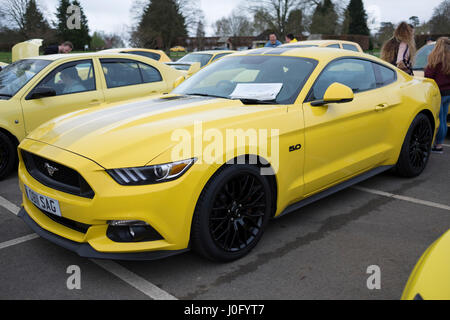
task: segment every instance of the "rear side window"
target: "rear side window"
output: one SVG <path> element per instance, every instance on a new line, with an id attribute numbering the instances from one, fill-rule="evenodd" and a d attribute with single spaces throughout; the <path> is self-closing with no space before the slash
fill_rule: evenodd
<path id="1" fill-rule="evenodd" d="M 333 45 L 328 45 L 327 48 L 335 48 L 340 49 L 340 45 L 338 44 L 331 44 Z"/>
<path id="2" fill-rule="evenodd" d="M 371 62 L 365 60 L 350 58 L 345 59 L 341 59 L 331 62 L 324 70 L 317 80 L 313 87 L 313 89 L 308 100 L 311 101 L 323 99 L 325 93 L 329 86 L 335 82 L 343 84 L 349 87 L 356 93 L 374 89 L 377 87 L 377 83 L 373 67 Z"/>
<path id="3" fill-rule="evenodd" d="M 161 57 L 161 55 L 156 53 L 144 51 L 129 51 L 127 52 L 123 52 L 125 53 L 138 55 L 150 58 L 154 60 L 159 61 Z"/>
<path id="4" fill-rule="evenodd" d="M 396 81 L 397 77 L 395 71 L 389 68 L 376 63 L 374 63 L 374 69 L 377 81 L 377 87 L 380 87 L 388 85 Z"/>
<path id="5" fill-rule="evenodd" d="M 359 52 L 358 48 L 354 45 L 348 44 L 343 44 L 343 49 L 352 51 Z"/>
<path id="6" fill-rule="evenodd" d="M 103 70 L 108 88 L 114 88 L 156 82 L 162 81 L 162 77 L 158 70 L 153 67 L 133 60 L 117 59 L 101 59 L 102 68 Z"/>
<path id="7" fill-rule="evenodd" d="M 211 61 L 211 62 L 216 61 L 216 60 L 221 58 L 225 56 L 231 54 L 229 53 L 221 53 L 223 54 L 219 54 L 214 57 Z"/>

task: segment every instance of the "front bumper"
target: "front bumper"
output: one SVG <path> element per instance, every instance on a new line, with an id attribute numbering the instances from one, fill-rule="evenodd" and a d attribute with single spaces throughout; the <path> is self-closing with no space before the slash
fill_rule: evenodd
<path id="1" fill-rule="evenodd" d="M 128 253 L 104 253 L 96 251 L 94 248 L 87 243 L 79 243 L 63 238 L 44 229 L 37 224 L 27 213 L 23 207 L 18 215 L 33 231 L 43 238 L 52 242 L 64 248 L 74 252 L 82 257 L 98 259 L 119 260 L 129 260 L 133 261 L 146 260 L 158 260 L 188 251 L 188 249 L 181 250 L 163 251 Z"/>
<path id="2" fill-rule="evenodd" d="M 157 185 L 131 187 L 119 185 L 106 173 L 105 169 L 92 161 L 78 155 L 41 142 L 24 139 L 19 148 L 44 158 L 56 161 L 79 172 L 96 193 L 92 199 L 84 198 L 53 189 L 42 184 L 31 176 L 25 166 L 19 149 L 19 182 L 23 195 L 23 211 L 22 216 L 27 224 L 37 233 L 43 237 L 85 257 L 132 260 L 149 259 L 156 259 L 186 251 L 189 247 L 191 222 L 197 199 L 206 181 L 203 170 L 193 168 L 179 180 Z M 108 220 L 137 220 L 146 222 L 162 236 L 161 240 L 138 242 L 114 242 L 108 236 Z M 60 204 L 63 221 L 58 221 L 35 206 L 26 196 L 25 185 L 32 190 L 44 196 L 57 200 Z M 77 230 L 80 224 L 83 230 Z M 185 185 L 196 186 L 189 188 Z M 190 183 L 193 179 L 196 183 Z"/>

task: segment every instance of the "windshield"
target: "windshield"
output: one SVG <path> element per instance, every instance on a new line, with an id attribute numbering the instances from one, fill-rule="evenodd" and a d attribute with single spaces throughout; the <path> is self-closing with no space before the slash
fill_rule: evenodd
<path id="1" fill-rule="evenodd" d="M 415 70 L 423 70 L 427 64 L 428 62 L 428 57 L 434 48 L 435 46 L 435 44 L 430 44 L 432 45 L 427 45 L 420 49 L 417 54 L 416 56 L 416 60 L 415 64 L 413 68 Z"/>
<path id="2" fill-rule="evenodd" d="M 235 91 L 242 91 L 243 85 L 252 85 L 252 90 L 254 91 L 271 83 L 272 88 L 279 87 L 281 88 L 275 98 L 271 102 L 275 104 L 290 104 L 294 103 L 305 82 L 316 66 L 317 62 L 311 59 L 291 57 L 257 55 L 255 56 L 230 56 L 222 59 L 210 65 L 182 83 L 173 93 L 185 95 L 202 95 L 218 97 L 230 99 Z"/>
<path id="3" fill-rule="evenodd" d="M 48 65 L 52 62 L 50 61 L 37 59 L 35 60 L 25 59 L 27 60 L 21 60 L 10 65 L 4 68 L 0 73 L 0 97 L 12 97 L 24 86 L 38 73 Z"/>
<path id="4" fill-rule="evenodd" d="M 197 54 L 193 53 L 185 56 L 178 60 L 177 62 L 189 62 L 191 63 L 196 62 L 200 62 L 201 66 L 202 67 L 203 67 L 211 60 L 212 56 L 212 54 Z"/>

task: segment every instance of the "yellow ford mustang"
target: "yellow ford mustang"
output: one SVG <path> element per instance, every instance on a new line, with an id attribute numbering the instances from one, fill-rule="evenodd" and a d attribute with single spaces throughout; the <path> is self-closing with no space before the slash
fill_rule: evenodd
<path id="1" fill-rule="evenodd" d="M 96 54 L 78 54 L 43 56 L 20 60 L 4 68 L 0 73 L 0 179 L 6 176 L 17 165 L 17 155 L 16 148 L 19 142 L 29 133 L 43 123 L 55 117 L 84 108 L 90 108 L 105 103 L 111 103 L 137 97 L 171 92 L 175 85 L 185 79 L 182 73 L 152 59 L 126 54 L 114 54 L 98 53 Z"/>
<path id="2" fill-rule="evenodd" d="M 187 54 L 176 62 L 166 63 L 177 70 L 188 71 L 193 63 L 200 63 L 200 69 L 205 67 L 218 60 L 219 59 L 231 54 L 235 53 L 237 51 L 227 50 L 211 50 L 207 51 L 201 51 Z"/>
<path id="3" fill-rule="evenodd" d="M 331 193 L 392 168 L 405 178 L 420 175 L 427 165 L 438 122 L 440 103 L 439 90 L 433 81 L 413 78 L 375 57 L 350 51 L 318 48 L 264 48 L 228 56 L 203 69 L 177 87 L 170 95 L 132 101 L 107 108 L 100 107 L 71 114 L 51 121 L 37 129 L 20 144 L 19 185 L 23 193 L 23 208 L 19 216 L 38 234 L 83 256 L 116 259 L 153 259 L 175 254 L 191 248 L 211 260 L 230 261 L 243 257 L 258 243 L 270 218 L 292 212 Z"/>

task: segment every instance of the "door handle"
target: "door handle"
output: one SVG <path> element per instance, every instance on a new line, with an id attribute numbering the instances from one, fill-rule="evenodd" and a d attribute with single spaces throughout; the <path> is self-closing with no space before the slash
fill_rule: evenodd
<path id="1" fill-rule="evenodd" d="M 382 111 L 386 109 L 390 106 L 389 104 L 385 103 L 386 104 L 381 104 L 376 106 L 375 109 L 375 111 Z"/>
<path id="2" fill-rule="evenodd" d="M 93 100 L 88 104 L 91 105 L 95 105 L 100 104 L 100 100 Z"/>

